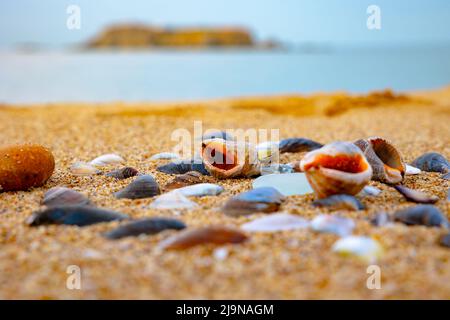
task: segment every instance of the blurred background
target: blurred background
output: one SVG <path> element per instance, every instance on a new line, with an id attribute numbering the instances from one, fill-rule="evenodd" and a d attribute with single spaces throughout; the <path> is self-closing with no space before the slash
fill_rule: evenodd
<path id="1" fill-rule="evenodd" d="M 436 88 L 450 84 L 450 0 L 341 0 L 233 0 L 221 1 L 199 0 L 130 0 L 126 1 L 90 0 L 60 1 L 16 0 L 0 2 L 0 103 L 17 103 L 138 101 L 175 101 L 242 96 L 341 91 L 359 93 L 388 88 L 400 91 Z M 380 29 L 368 29 L 367 22 L 374 14 L 366 9 L 375 4 L 380 10 Z"/>

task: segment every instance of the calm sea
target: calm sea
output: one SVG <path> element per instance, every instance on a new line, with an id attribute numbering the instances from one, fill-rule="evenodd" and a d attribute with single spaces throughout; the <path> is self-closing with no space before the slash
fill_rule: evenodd
<path id="1" fill-rule="evenodd" d="M 355 49 L 347 48 L 314 53 L 284 52 L 209 51 L 199 52 L 166 51 L 146 52 L 37 52 L 29 53 L 0 51 L 0 102 L 13 103 L 32 103 L 74 101 L 89 102 L 126 101 L 172 101 L 266 94 L 295 93 L 310 93 L 320 91 L 347 91 L 357 93 L 378 89 L 389 88 L 402 91 L 435 88 L 450 84 L 450 46 L 438 48 L 415 48 Z"/>

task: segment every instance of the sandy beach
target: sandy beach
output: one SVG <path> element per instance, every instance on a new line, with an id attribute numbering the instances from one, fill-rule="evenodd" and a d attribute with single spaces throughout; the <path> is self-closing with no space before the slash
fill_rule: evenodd
<path id="1" fill-rule="evenodd" d="M 0 138 L 2 144 L 37 143 L 52 149 L 56 162 L 55 172 L 45 186 L 27 191 L 0 193 L 0 299 L 371 299 L 450 299 L 450 249 L 439 246 L 439 239 L 445 230 L 420 226 L 408 226 L 398 223 L 388 227 L 374 227 L 368 221 L 374 214 L 384 211 L 390 213 L 412 205 L 391 187 L 373 180 L 369 184 L 383 190 L 379 196 L 359 198 L 368 209 L 361 211 L 334 211 L 311 207 L 313 195 L 288 197 L 280 210 L 310 219 L 321 213 L 339 214 L 354 219 L 356 226 L 354 234 L 370 236 L 379 241 L 386 252 L 377 263 L 382 271 L 382 288 L 374 291 L 367 288 L 367 263 L 335 254 L 331 249 L 338 236 L 303 230 L 251 234 L 248 242 L 224 246 L 227 256 L 217 255 L 217 246 L 205 245 L 182 251 L 162 251 L 157 249 L 156 244 L 176 231 L 165 231 L 157 235 L 111 241 L 100 235 L 118 226 L 119 222 L 103 223 L 87 227 L 53 226 L 28 227 L 24 222 L 40 205 L 44 193 L 51 187 L 63 185 L 84 193 L 99 207 L 113 209 L 135 217 L 176 217 L 191 227 L 215 224 L 237 226 L 265 215 L 259 214 L 236 218 L 224 215 L 219 209 L 230 196 L 251 189 L 251 179 L 217 180 L 211 177 L 205 179 L 223 186 L 226 190 L 220 195 L 191 199 L 201 206 L 178 217 L 169 211 L 159 211 L 148 207 L 153 199 L 130 200 L 113 198 L 112 193 L 126 186 L 134 178 L 118 181 L 105 176 L 75 177 L 69 173 L 69 166 L 76 161 L 87 161 L 106 153 L 117 153 L 124 157 L 127 165 L 154 176 L 161 186 L 173 177 L 157 171 L 156 166 L 169 162 L 165 160 L 151 161 L 150 156 L 160 152 L 170 152 L 174 145 L 170 134 L 176 129 L 183 128 L 192 131 L 194 121 L 202 121 L 204 128 L 231 129 L 235 128 L 280 129 L 280 138 L 305 137 L 325 144 L 338 140 L 350 141 L 371 136 L 379 136 L 389 139 L 401 152 L 407 163 L 426 152 L 435 151 L 450 159 L 450 88 L 426 92 L 398 94 L 387 92 L 355 97 L 344 94 L 319 94 L 305 97 L 297 96 L 262 97 L 169 104 L 129 104 L 119 103 L 98 105 L 58 104 L 35 106 L 0 106 Z M 406 177 L 404 185 L 440 197 L 436 205 L 450 219 L 450 202 L 446 200 L 450 183 L 438 173 L 423 172 L 419 175 Z M 71 265 L 78 265 L 82 271 L 82 290 L 70 290 L 66 287 L 67 269 Z M 280 161 L 286 163 L 300 159 L 304 154 L 282 154 Z"/>

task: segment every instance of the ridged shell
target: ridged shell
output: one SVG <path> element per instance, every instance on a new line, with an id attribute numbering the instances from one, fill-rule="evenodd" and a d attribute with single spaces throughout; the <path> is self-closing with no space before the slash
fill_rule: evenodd
<path id="1" fill-rule="evenodd" d="M 287 138 L 289 139 L 284 139 L 279 142 L 279 152 L 282 153 L 288 153 L 307 152 L 319 149 L 323 147 L 323 145 L 322 144 L 309 139 L 303 138 Z"/>
<path id="2" fill-rule="evenodd" d="M 257 156 L 257 152 L 255 147 L 248 143 L 238 143 L 231 141 L 227 141 L 220 139 L 215 139 L 202 142 L 202 158 L 206 169 L 212 176 L 223 179 L 238 177 L 250 177 L 260 174 L 260 163 Z"/>
<path id="3" fill-rule="evenodd" d="M 370 180 L 372 175 L 372 169 L 361 150 L 353 144 L 348 142 L 334 142 L 314 151 L 307 153 L 300 163 L 301 170 L 304 171 L 311 186 L 315 192 L 318 198 L 325 198 L 332 195 L 341 194 L 355 195 L 361 191 Z"/>
<path id="4" fill-rule="evenodd" d="M 364 154 L 371 166 L 373 171 L 372 179 L 375 180 L 390 184 L 396 184 L 402 182 L 405 176 L 406 168 L 401 156 L 397 149 L 388 141 L 379 137 L 370 137 L 372 138 L 358 140 L 354 142 L 364 153 Z"/>
<path id="5" fill-rule="evenodd" d="M 104 174 L 107 176 L 115 178 L 120 180 L 129 178 L 137 175 L 138 174 L 138 170 L 134 168 L 130 167 L 125 167 L 123 168 L 117 169 L 108 173 Z"/>
<path id="6" fill-rule="evenodd" d="M 64 187 L 55 187 L 48 190 L 45 194 L 43 199 L 42 204 L 48 207 L 56 206 L 69 205 L 87 205 L 91 202 L 86 196 L 72 189 Z"/>
<path id="7" fill-rule="evenodd" d="M 96 167 L 102 167 L 110 165 L 120 164 L 125 162 L 125 160 L 120 156 L 116 154 L 105 154 L 93 159 L 90 163 L 90 164 Z"/>
<path id="8" fill-rule="evenodd" d="M 419 157 L 415 159 L 412 163 L 412 165 L 424 171 L 431 172 L 435 172 L 446 173 L 450 172 L 450 163 L 445 157 L 438 153 L 434 152 L 429 152 L 431 153 L 426 153 Z"/>
<path id="9" fill-rule="evenodd" d="M 179 230 L 186 228 L 185 224 L 179 220 L 167 218 L 147 218 L 138 220 L 122 225 L 115 229 L 104 234 L 105 237 L 111 239 L 118 239 L 131 236 L 138 236 L 143 234 L 148 235 L 152 235 L 168 229 Z"/>
<path id="10" fill-rule="evenodd" d="M 142 175 L 137 178 L 127 186 L 123 189 L 115 193 L 114 192 L 114 196 L 119 199 L 125 198 L 130 199 L 139 199 L 152 197 L 156 195 L 160 194 L 160 189 L 158 184 L 152 176 L 148 175 Z"/>

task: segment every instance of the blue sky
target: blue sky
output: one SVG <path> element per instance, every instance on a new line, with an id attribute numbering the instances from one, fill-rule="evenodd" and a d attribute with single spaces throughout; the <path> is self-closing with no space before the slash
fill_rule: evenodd
<path id="1" fill-rule="evenodd" d="M 81 42 L 96 34 L 103 26 L 116 22 L 140 22 L 165 25 L 242 25 L 250 27 L 259 38 L 275 38 L 294 43 L 307 42 L 342 44 L 378 44 L 421 43 L 450 43 L 450 0 L 258 0 L 131 0 L 123 1 L 101 0 L 5 0 L 0 2 L 0 46 L 10 46 L 21 43 L 31 42 L 57 46 Z M 378 31 L 369 31 L 366 27 L 366 8 L 373 3 L 381 7 L 382 21 L 382 29 Z M 81 9 L 81 30 L 70 31 L 66 28 L 67 6 L 73 4 L 78 5 Z"/>

